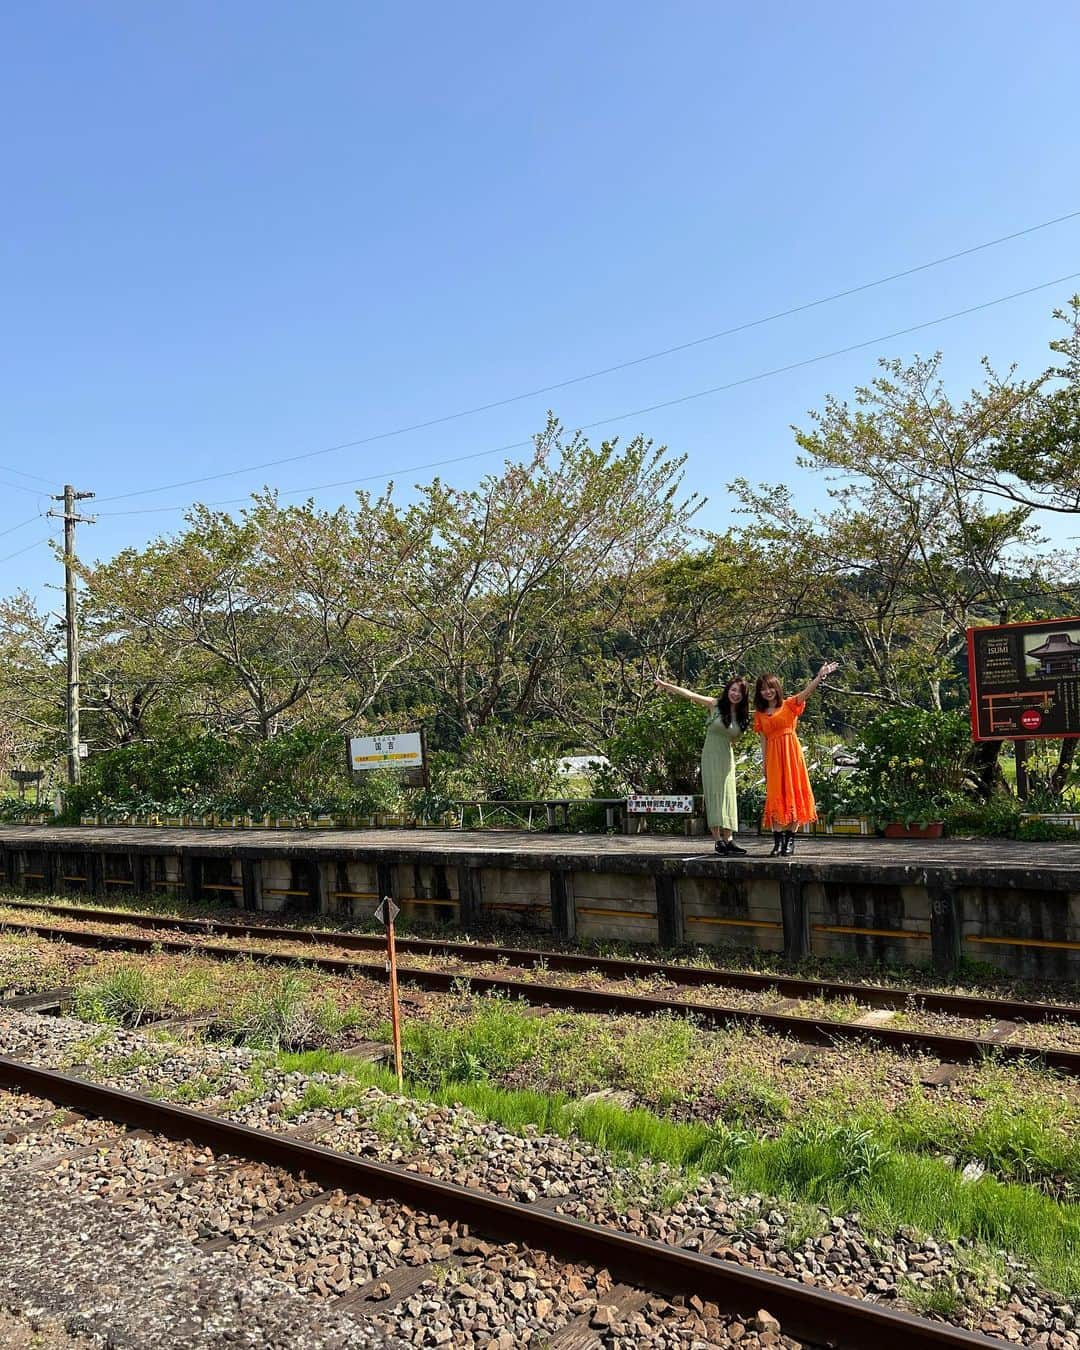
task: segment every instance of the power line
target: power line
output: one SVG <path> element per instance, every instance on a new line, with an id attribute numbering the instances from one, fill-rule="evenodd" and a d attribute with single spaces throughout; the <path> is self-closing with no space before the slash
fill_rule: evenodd
<path id="1" fill-rule="evenodd" d="M 50 534 L 41 539 L 0 559 L 0 564 L 10 561 L 38 547 L 42 544 L 47 543 L 54 537 Z"/>
<path id="2" fill-rule="evenodd" d="M 590 430 L 727 391 L 870 347 L 1057 286 L 1080 277 L 1080 271 L 895 331 L 725 383 L 625 412 L 615 414 L 581 425 L 580 430 Z M 532 446 L 532 440 L 526 439 L 479 451 L 382 473 L 283 491 L 277 495 L 286 497 L 307 495 L 314 492 L 383 480 Z M 134 508 L 98 513 L 102 516 L 140 515 L 188 510 L 190 503 L 176 505 Z M 250 494 L 203 504 L 211 507 L 233 505 L 249 502 Z"/>
<path id="3" fill-rule="evenodd" d="M 28 525 L 39 519 L 43 518 L 45 512 L 40 512 L 27 519 L 0 532 L 0 538 L 24 528 Z"/>
<path id="4" fill-rule="evenodd" d="M 0 465 L 0 471 L 13 474 L 19 477 L 23 477 L 45 484 L 50 487 L 52 486 L 51 480 L 42 477 L 34 474 L 27 473 L 24 471 L 10 466 Z"/>
<path id="5" fill-rule="evenodd" d="M 36 497 L 40 497 L 46 495 L 41 488 L 33 488 L 20 483 L 9 482 L 5 480 L 0 480 L 0 485 L 11 489 L 25 492 Z"/>
<path id="6" fill-rule="evenodd" d="M 762 326 L 864 292 L 1080 217 L 1078 210 L 888 275 L 703 336 L 618 363 L 524 392 L 430 419 L 314 450 L 278 458 L 241 468 L 104 497 L 101 502 L 115 501 L 222 479 L 296 462 L 438 426 L 625 370 Z"/>

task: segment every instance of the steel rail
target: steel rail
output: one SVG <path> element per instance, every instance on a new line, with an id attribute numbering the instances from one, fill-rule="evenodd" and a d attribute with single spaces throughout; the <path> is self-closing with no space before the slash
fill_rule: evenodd
<path id="1" fill-rule="evenodd" d="M 0 1056 L 0 1085 L 25 1091 L 75 1110 L 307 1176 L 325 1186 L 417 1207 L 450 1222 L 459 1222 L 498 1240 L 528 1244 L 565 1261 L 605 1268 L 617 1279 L 670 1296 L 698 1297 L 717 1304 L 724 1312 L 744 1316 L 764 1306 L 777 1318 L 786 1334 L 839 1350 L 950 1350 L 990 1350 L 1001 1342 L 945 1323 L 932 1322 L 881 1305 L 815 1288 L 762 1271 L 499 1197 L 249 1126 Z"/>
<path id="2" fill-rule="evenodd" d="M 1046 1049 L 975 1037 L 851 1023 L 648 996 L 475 975 L 398 966 L 399 981 L 429 992 L 452 993 L 464 984 L 470 992 L 504 995 L 536 1006 L 613 1015 L 653 1015 L 663 1012 L 694 1019 L 709 1027 L 737 1025 L 770 1031 L 811 1045 L 832 1046 L 838 1041 L 878 1043 L 900 1052 L 926 1052 L 946 1062 L 977 1062 L 991 1055 L 1007 1062 L 1024 1062 L 1054 1069 L 1070 1076 L 1080 1076 L 1080 1051 Z M 0 927 L 94 949 L 191 955 L 227 961 L 249 961 L 273 965 L 298 965 L 345 977 L 360 977 L 383 983 L 389 978 L 384 964 L 367 963 L 346 958 L 292 955 L 250 948 L 100 933 L 3 920 Z"/>
<path id="3" fill-rule="evenodd" d="M 1041 1023 L 1055 1020 L 1080 1025 L 1080 1006 L 926 991 L 729 970 L 485 944 L 398 937 L 397 946 L 400 952 L 480 963 L 501 963 L 520 968 L 545 967 L 552 971 L 594 972 L 613 979 L 657 977 L 685 987 L 722 986 L 753 992 L 774 990 L 785 997 L 853 1000 L 874 1008 L 904 1010 L 914 1003 L 919 1010 L 955 1016 Z M 386 945 L 384 936 L 308 928 L 296 929 L 212 919 L 188 919 L 97 908 L 3 899 L 0 905 L 48 913 L 81 920 L 160 930 L 338 947 L 345 950 L 382 951 Z"/>

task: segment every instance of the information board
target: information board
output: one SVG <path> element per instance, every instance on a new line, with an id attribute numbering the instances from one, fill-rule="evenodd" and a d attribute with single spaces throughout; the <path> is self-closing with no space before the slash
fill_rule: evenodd
<path id="1" fill-rule="evenodd" d="M 1080 617 L 1053 620 L 980 627 L 967 630 L 972 731 L 976 741 L 1080 737 Z"/>
<path id="2" fill-rule="evenodd" d="M 692 815 L 694 808 L 693 795 L 635 795 L 627 798 L 627 814 L 634 815 L 659 814 Z"/>
<path id="3" fill-rule="evenodd" d="M 349 763 L 353 772 L 384 768 L 407 770 L 423 769 L 423 742 L 421 732 L 402 732 L 398 733 L 385 733 L 368 737 L 354 737 L 349 739 Z"/>

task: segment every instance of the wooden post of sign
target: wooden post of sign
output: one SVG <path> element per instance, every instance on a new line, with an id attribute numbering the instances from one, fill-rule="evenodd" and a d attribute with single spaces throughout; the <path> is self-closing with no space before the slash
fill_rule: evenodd
<path id="1" fill-rule="evenodd" d="M 1022 802 L 1026 801 L 1029 794 L 1029 784 L 1027 768 L 1028 748 L 1028 741 L 1023 739 L 1015 739 L 1014 744 L 1014 749 L 1016 776 L 1016 791 L 1018 799 Z"/>
<path id="2" fill-rule="evenodd" d="M 376 917 L 381 919 L 385 927 L 387 946 L 387 970 L 390 995 L 392 1036 L 395 1070 L 398 1082 L 399 1091 L 403 1091 L 403 1067 L 397 973 L 394 919 L 400 909 L 389 896 L 385 896 L 382 902 L 376 911 Z"/>

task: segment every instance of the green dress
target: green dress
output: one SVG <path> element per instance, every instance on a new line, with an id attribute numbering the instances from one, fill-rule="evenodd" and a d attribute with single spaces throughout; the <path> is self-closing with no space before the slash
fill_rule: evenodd
<path id="1" fill-rule="evenodd" d="M 738 826 L 734 742 L 743 730 L 733 718 L 732 725 L 726 726 L 723 722 L 718 708 L 714 708 L 709 720 L 701 757 L 701 772 L 708 827 L 738 831 Z"/>

